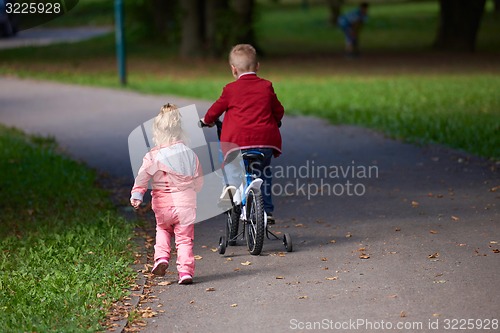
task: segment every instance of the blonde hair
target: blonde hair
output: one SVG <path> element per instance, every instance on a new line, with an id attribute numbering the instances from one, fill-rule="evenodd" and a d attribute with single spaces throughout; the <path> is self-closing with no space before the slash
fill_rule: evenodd
<path id="1" fill-rule="evenodd" d="M 153 125 L 153 139 L 154 143 L 158 146 L 171 144 L 177 141 L 183 140 L 185 136 L 182 128 L 181 115 L 176 105 L 168 103 L 163 105 L 161 109 L 159 114 L 154 118 Z"/>
<path id="2" fill-rule="evenodd" d="M 229 63 L 235 67 L 239 72 L 247 72 L 256 71 L 258 62 L 255 48 L 249 44 L 238 44 L 232 48 L 229 54 Z"/>

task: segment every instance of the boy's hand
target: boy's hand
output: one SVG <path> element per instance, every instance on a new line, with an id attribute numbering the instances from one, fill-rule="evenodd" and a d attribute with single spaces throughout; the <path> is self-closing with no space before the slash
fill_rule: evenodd
<path id="1" fill-rule="evenodd" d="M 201 118 L 200 121 L 204 126 L 212 127 L 216 124 L 215 123 L 207 124 L 204 120 L 204 118 Z"/>
<path id="2" fill-rule="evenodd" d="M 135 208 L 133 209 L 138 209 L 140 205 L 142 202 L 141 200 L 135 199 L 131 199 L 130 201 L 131 205 Z"/>

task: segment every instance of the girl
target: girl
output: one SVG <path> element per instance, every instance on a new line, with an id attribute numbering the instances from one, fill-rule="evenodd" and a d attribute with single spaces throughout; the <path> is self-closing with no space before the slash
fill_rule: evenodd
<path id="1" fill-rule="evenodd" d="M 179 275 L 179 284 L 191 284 L 193 279 L 195 264 L 193 252 L 194 224 L 196 216 L 196 192 L 200 191 L 202 184 L 199 161 L 194 152 L 183 143 L 184 133 L 182 129 L 180 112 L 174 104 L 166 104 L 161 109 L 160 113 L 155 117 L 153 125 L 153 140 L 156 146 L 145 155 L 142 165 L 135 180 L 130 199 L 131 204 L 136 210 L 143 201 L 143 196 L 148 187 L 148 182 L 152 179 L 152 206 L 156 219 L 156 241 L 152 274 L 164 276 L 169 264 L 171 248 L 171 237 L 175 235 L 175 240 L 177 251 L 177 268 Z"/>

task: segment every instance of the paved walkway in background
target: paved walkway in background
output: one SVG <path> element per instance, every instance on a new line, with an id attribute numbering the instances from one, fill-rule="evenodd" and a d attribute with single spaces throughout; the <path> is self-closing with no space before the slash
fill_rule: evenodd
<path id="1" fill-rule="evenodd" d="M 346 126 L 332 126 L 318 119 L 301 117 L 286 117 L 283 123 L 284 154 L 273 163 L 282 170 L 275 182 L 289 191 L 275 198 L 277 223 L 273 231 L 292 234 L 295 252 L 286 254 L 280 241 L 265 241 L 263 255 L 256 257 L 249 255 L 244 246 L 228 247 L 225 257 L 213 252 L 224 227 L 224 217 L 196 224 L 195 252 L 199 257 L 194 285 L 176 285 L 175 263 L 166 277 L 155 279 L 150 307 L 159 314 L 149 320 L 144 332 L 268 332 L 309 331 L 310 327 L 342 332 L 355 328 L 360 332 L 389 331 L 390 324 L 396 332 L 444 332 L 450 320 L 473 319 L 500 319 L 500 299 L 496 290 L 500 282 L 500 216 L 498 207 L 500 176 L 492 164 L 466 154 L 435 146 L 419 147 L 388 139 L 370 130 Z M 209 102 L 163 96 L 151 96 L 116 90 L 91 88 L 0 77 L 0 122 L 21 128 L 29 132 L 54 135 L 71 155 L 113 175 L 132 181 L 127 149 L 127 136 L 134 127 L 156 115 L 159 106 L 168 101 L 182 106 L 195 103 L 199 110 L 207 110 Z M 360 191 L 364 189 L 363 196 L 338 195 L 348 179 Z M 335 176 L 334 171 L 356 166 L 354 177 Z M 370 167 L 372 171 L 371 178 L 360 170 Z M 306 197 L 320 186 L 323 190 Z M 172 285 L 158 284 L 170 280 Z"/>
<path id="2" fill-rule="evenodd" d="M 6 49 L 30 46 L 41 46 L 59 43 L 72 43 L 100 36 L 111 32 L 113 28 L 105 27 L 77 27 L 73 28 L 34 28 L 18 32 L 16 36 L 8 38 L 0 38 L 0 49 Z"/>

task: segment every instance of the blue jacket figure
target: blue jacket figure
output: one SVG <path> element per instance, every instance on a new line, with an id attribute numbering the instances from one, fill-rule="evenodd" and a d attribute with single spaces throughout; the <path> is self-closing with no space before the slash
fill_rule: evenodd
<path id="1" fill-rule="evenodd" d="M 346 56 L 352 57 L 359 55 L 359 36 L 361 29 L 363 25 L 367 19 L 367 15 L 369 4 L 363 1 L 357 9 L 348 12 L 342 15 L 338 19 L 338 25 L 343 32 L 345 36 L 345 40 Z"/>

